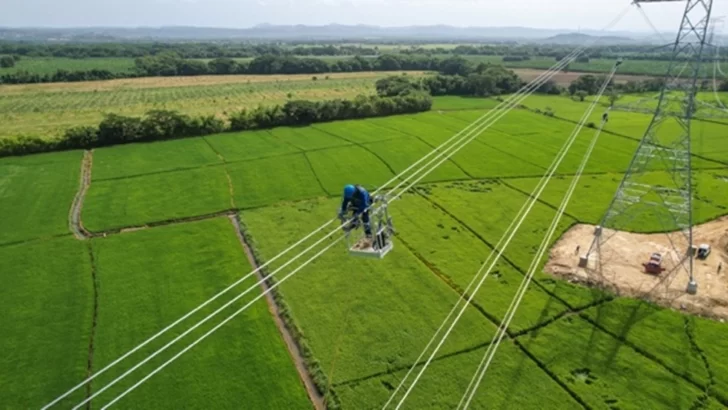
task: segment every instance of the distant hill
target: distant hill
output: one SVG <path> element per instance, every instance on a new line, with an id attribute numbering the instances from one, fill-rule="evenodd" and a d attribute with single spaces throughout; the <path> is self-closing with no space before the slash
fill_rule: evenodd
<path id="1" fill-rule="evenodd" d="M 565 34 L 560 34 L 540 40 L 539 42 L 545 44 L 572 45 L 583 45 L 592 42 L 596 44 L 607 44 L 611 45 L 624 44 L 633 44 L 637 42 L 635 39 L 626 37 L 616 36 L 596 36 L 580 33 L 567 33 Z M 646 39 L 642 39 L 643 43 Z"/>
<path id="2" fill-rule="evenodd" d="M 311 41 L 320 40 L 328 41 L 341 40 L 392 41 L 403 40 L 414 41 L 463 42 L 467 41 L 476 42 L 494 41 L 545 42 L 553 43 L 563 41 L 567 44 L 577 43 L 586 36 L 599 35 L 597 32 L 585 31 L 579 34 L 563 34 L 569 30 L 540 29 L 520 27 L 457 27 L 442 25 L 420 26 L 386 27 L 363 25 L 344 25 L 334 24 L 319 26 L 295 25 L 278 25 L 262 24 L 251 28 L 221 28 L 176 26 L 166 27 L 136 27 L 132 28 L 106 27 L 74 28 L 0 28 L 0 40 L 47 41 L 82 41 L 87 42 L 155 40 L 174 41 L 253 40 Z M 632 38 L 646 38 L 645 34 L 636 33 L 612 32 L 604 39 L 613 39 L 620 42 L 627 41 L 633 42 Z"/>

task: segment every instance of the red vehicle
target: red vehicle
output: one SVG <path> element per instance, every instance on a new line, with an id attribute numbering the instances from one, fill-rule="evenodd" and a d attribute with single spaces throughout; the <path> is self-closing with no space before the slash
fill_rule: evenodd
<path id="1" fill-rule="evenodd" d="M 661 264 L 662 258 L 661 254 L 657 253 L 653 253 L 651 256 L 649 261 L 643 264 L 646 273 L 654 274 L 658 275 L 662 273 L 665 269 Z"/>

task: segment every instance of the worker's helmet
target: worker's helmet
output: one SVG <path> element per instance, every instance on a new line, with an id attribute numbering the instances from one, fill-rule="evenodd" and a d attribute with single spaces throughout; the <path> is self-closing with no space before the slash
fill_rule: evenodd
<path id="1" fill-rule="evenodd" d="M 348 184 L 350 185 L 346 185 L 344 189 L 344 196 L 347 200 L 348 199 L 352 198 L 354 194 L 356 189 L 354 185 Z"/>

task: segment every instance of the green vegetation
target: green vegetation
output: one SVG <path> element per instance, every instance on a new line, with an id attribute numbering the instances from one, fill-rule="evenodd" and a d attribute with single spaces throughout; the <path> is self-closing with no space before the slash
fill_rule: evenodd
<path id="1" fill-rule="evenodd" d="M 0 407 L 40 406 L 82 380 L 88 371 L 89 345 L 93 334 L 92 369 L 99 369 L 251 270 L 233 226 L 224 213 L 238 213 L 245 226 L 247 239 L 261 262 L 271 258 L 335 215 L 344 183 L 362 183 L 372 191 L 498 104 L 496 99 L 435 97 L 435 110 L 425 113 L 271 128 L 93 149 L 92 181 L 83 203 L 82 222 L 90 231 L 107 233 L 83 242 L 70 237 L 67 214 L 80 185 L 81 151 L 0 158 L 0 207 L 8 226 L 0 234 L 0 270 L 7 283 L 0 294 L 6 316 L 0 323 L 8 335 L 0 344 L 7 357 L 0 359 L 0 381 L 8 392 L 0 398 Z M 586 103 L 562 97 L 533 96 L 469 144 L 390 207 L 397 233 L 394 250 L 383 260 L 352 259 L 343 242 L 281 285 L 277 298 L 319 386 L 342 408 L 381 408 L 488 256 L 572 130 Z M 728 403 L 728 364 L 723 325 L 562 281 L 538 271 L 475 399 L 474 406 L 528 408 L 719 408 Z M 125 398 L 121 405 L 137 408 L 202 407 L 311 408 L 310 403 L 265 303 L 261 301 Z M 593 131 L 586 127 L 538 202 L 408 400 L 407 408 L 454 408 L 533 258 Z M 595 223 L 603 215 L 649 117 L 641 114 L 614 113 L 581 180 L 556 236 L 575 223 Z M 701 124 L 703 147 L 696 143 L 695 214 L 698 223 L 727 213 L 724 124 Z M 143 369 L 93 402 L 97 408 L 140 378 Z M 182 332 L 182 326 L 133 356 L 138 360 Z M 130 367 L 131 360 L 93 383 L 91 393 Z M 188 324 L 230 300 L 223 297 L 192 317 Z M 156 366 L 173 355 L 182 345 L 151 361 Z M 214 320 L 190 334 L 198 337 L 218 322 Z M 655 171 L 644 178 L 659 183 L 666 176 Z M 291 256 L 322 237 L 317 235 L 293 251 Z M 652 231 L 656 226 L 644 223 L 629 229 Z M 272 270 L 288 260 L 283 258 L 270 265 Z M 94 295 L 99 306 L 94 324 Z"/>
<path id="2" fill-rule="evenodd" d="M 296 126 L 354 118 L 380 117 L 398 114 L 430 111 L 432 103 L 431 97 L 424 93 L 390 96 L 358 96 L 352 100 L 337 100 L 315 101 L 297 100 L 268 107 L 259 106 L 253 110 L 244 109 L 230 114 L 224 120 L 213 115 L 194 117 L 174 111 L 164 110 L 151 110 L 142 117 L 130 117 L 107 113 L 97 127 L 84 126 L 71 128 L 65 131 L 61 138 L 49 139 L 22 136 L 15 139 L 0 140 L 0 155 L 22 155 L 43 152 L 82 148 L 86 149 L 135 142 L 144 142 L 201 136 L 225 132 L 264 129 L 280 126 Z"/>
<path id="3" fill-rule="evenodd" d="M 409 365 L 417 356 L 456 300 L 457 294 L 429 271 L 427 267 L 404 247 L 399 247 L 386 259 L 379 261 L 360 261 L 356 264 L 346 263 L 343 244 L 338 248 L 324 255 L 280 287 L 294 318 L 301 328 L 309 345 L 333 383 L 337 384 Z M 243 212 L 242 217 L 256 241 L 256 247 L 265 258 L 290 245 L 332 215 L 340 201 L 336 199 L 318 200 L 283 206 L 276 206 Z M 494 333 L 495 327 L 475 310 L 468 310 L 443 349 L 444 355 L 476 346 Z M 278 260 L 272 267 L 281 266 Z"/>
<path id="4" fill-rule="evenodd" d="M 73 126 L 98 124 L 105 112 L 114 112 L 122 115 L 137 116 L 153 109 L 177 110 L 190 115 L 222 115 L 244 108 L 283 104 L 292 98 L 311 100 L 334 99 L 338 98 L 349 99 L 362 94 L 367 95 L 375 93 L 373 85 L 376 80 L 392 73 L 329 74 L 313 82 L 311 75 L 293 76 L 228 76 L 206 77 L 156 78 L 65 84 L 35 84 L 12 86 L 0 86 L 0 117 L 4 125 L 0 133 L 0 138 L 7 138 L 19 135 L 36 135 L 47 137 L 60 135 L 64 130 Z"/>
<path id="5" fill-rule="evenodd" d="M 2 229 L 0 229 L 0 244 L 33 239 L 41 237 L 49 237 L 68 234 L 68 216 L 71 204 L 79 185 L 81 151 L 39 155 L 27 159 L 7 158 L 0 160 L 0 214 L 4 215 Z"/>
<path id="6" fill-rule="evenodd" d="M 130 226 L 144 225 L 149 223 L 216 213 L 231 209 L 228 184 L 224 167 L 206 167 L 182 171 L 145 175 L 137 177 L 93 182 L 87 195 L 82 216 L 85 227 L 92 231 L 103 231 Z"/>
<path id="7" fill-rule="evenodd" d="M 7 354 L 0 355 L 0 382 L 3 386 L 3 393 L 0 399 L 0 408 L 40 407 L 72 387 L 86 377 L 93 318 L 93 281 L 89 253 L 86 245 L 73 239 L 62 238 L 43 242 L 5 247 L 0 247 L 1 268 L 4 286 L 0 287 L 0 299 L 3 309 L 0 325 L 3 329 L 3 336 L 0 340 L 0 349 Z M 60 404 L 69 407 L 82 399 L 82 392 L 78 392 Z"/>
<path id="8" fill-rule="evenodd" d="M 106 70 L 115 74 L 130 74 L 134 67 L 134 63 L 133 59 L 127 58 L 98 58 L 80 59 L 57 57 L 30 57 L 26 58 L 21 58 L 15 62 L 13 67 L 0 68 L 0 76 L 7 74 L 13 74 L 24 71 L 35 74 L 43 75 L 54 74 L 60 70 L 73 71 Z"/>
<path id="9" fill-rule="evenodd" d="M 647 402 L 653 409 L 690 409 L 704 393 L 691 384 L 626 346 L 619 340 L 605 333 L 579 317 L 567 317 L 532 334 L 520 343 L 542 363 L 546 364 L 559 380 L 575 392 L 590 406 L 596 408 L 642 408 Z"/>
<path id="10" fill-rule="evenodd" d="M 99 306 L 95 340 L 94 368 L 98 370 L 193 308 L 251 269 L 229 220 L 220 218 L 212 220 L 131 233 L 92 241 L 99 285 L 98 301 Z M 264 302 L 255 304 L 228 326 L 216 333 L 139 389 L 125 399 L 138 408 L 157 409 L 163 407 L 208 407 L 213 399 L 219 408 L 237 408 L 243 402 L 254 408 L 301 409 L 311 408 L 306 394 L 266 306 Z M 174 331 L 133 357 L 139 358 L 161 347 L 180 331 Z M 151 362 L 157 366 L 181 349 L 179 345 L 165 352 Z M 100 405 L 122 391 L 116 386 L 93 402 Z M 198 320 L 223 304 L 229 298 L 217 301 L 194 317 Z M 99 378 L 98 387 L 118 376 L 121 367 Z M 199 337 L 213 326 L 209 323 L 192 333 L 191 337 Z M 227 315 L 254 296 L 250 295 L 226 310 Z M 240 289 L 255 283 L 252 277 Z M 199 382 L 202 374 L 207 381 Z"/>

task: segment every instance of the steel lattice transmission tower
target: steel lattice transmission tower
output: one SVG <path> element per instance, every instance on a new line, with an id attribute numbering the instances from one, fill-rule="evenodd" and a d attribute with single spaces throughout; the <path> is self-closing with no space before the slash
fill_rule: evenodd
<path id="1" fill-rule="evenodd" d="M 608 208 L 594 234 L 594 238 L 587 254 L 580 259 L 580 267 L 604 276 L 604 267 L 610 263 L 616 252 L 617 245 L 610 246 L 609 242 L 618 231 L 634 231 L 638 225 L 641 231 L 654 232 L 667 232 L 671 249 L 659 250 L 666 266 L 670 265 L 670 272 L 685 271 L 689 276 L 688 292 L 694 294 L 698 289 L 693 274 L 693 208 L 692 199 L 693 195 L 691 153 L 691 121 L 696 111 L 696 92 L 701 71 L 713 4 L 713 0 L 636 0 L 634 4 L 686 1 L 684 12 L 672 51 L 672 58 L 659 95 L 652 103 L 653 116 L 624 175 Z"/>

